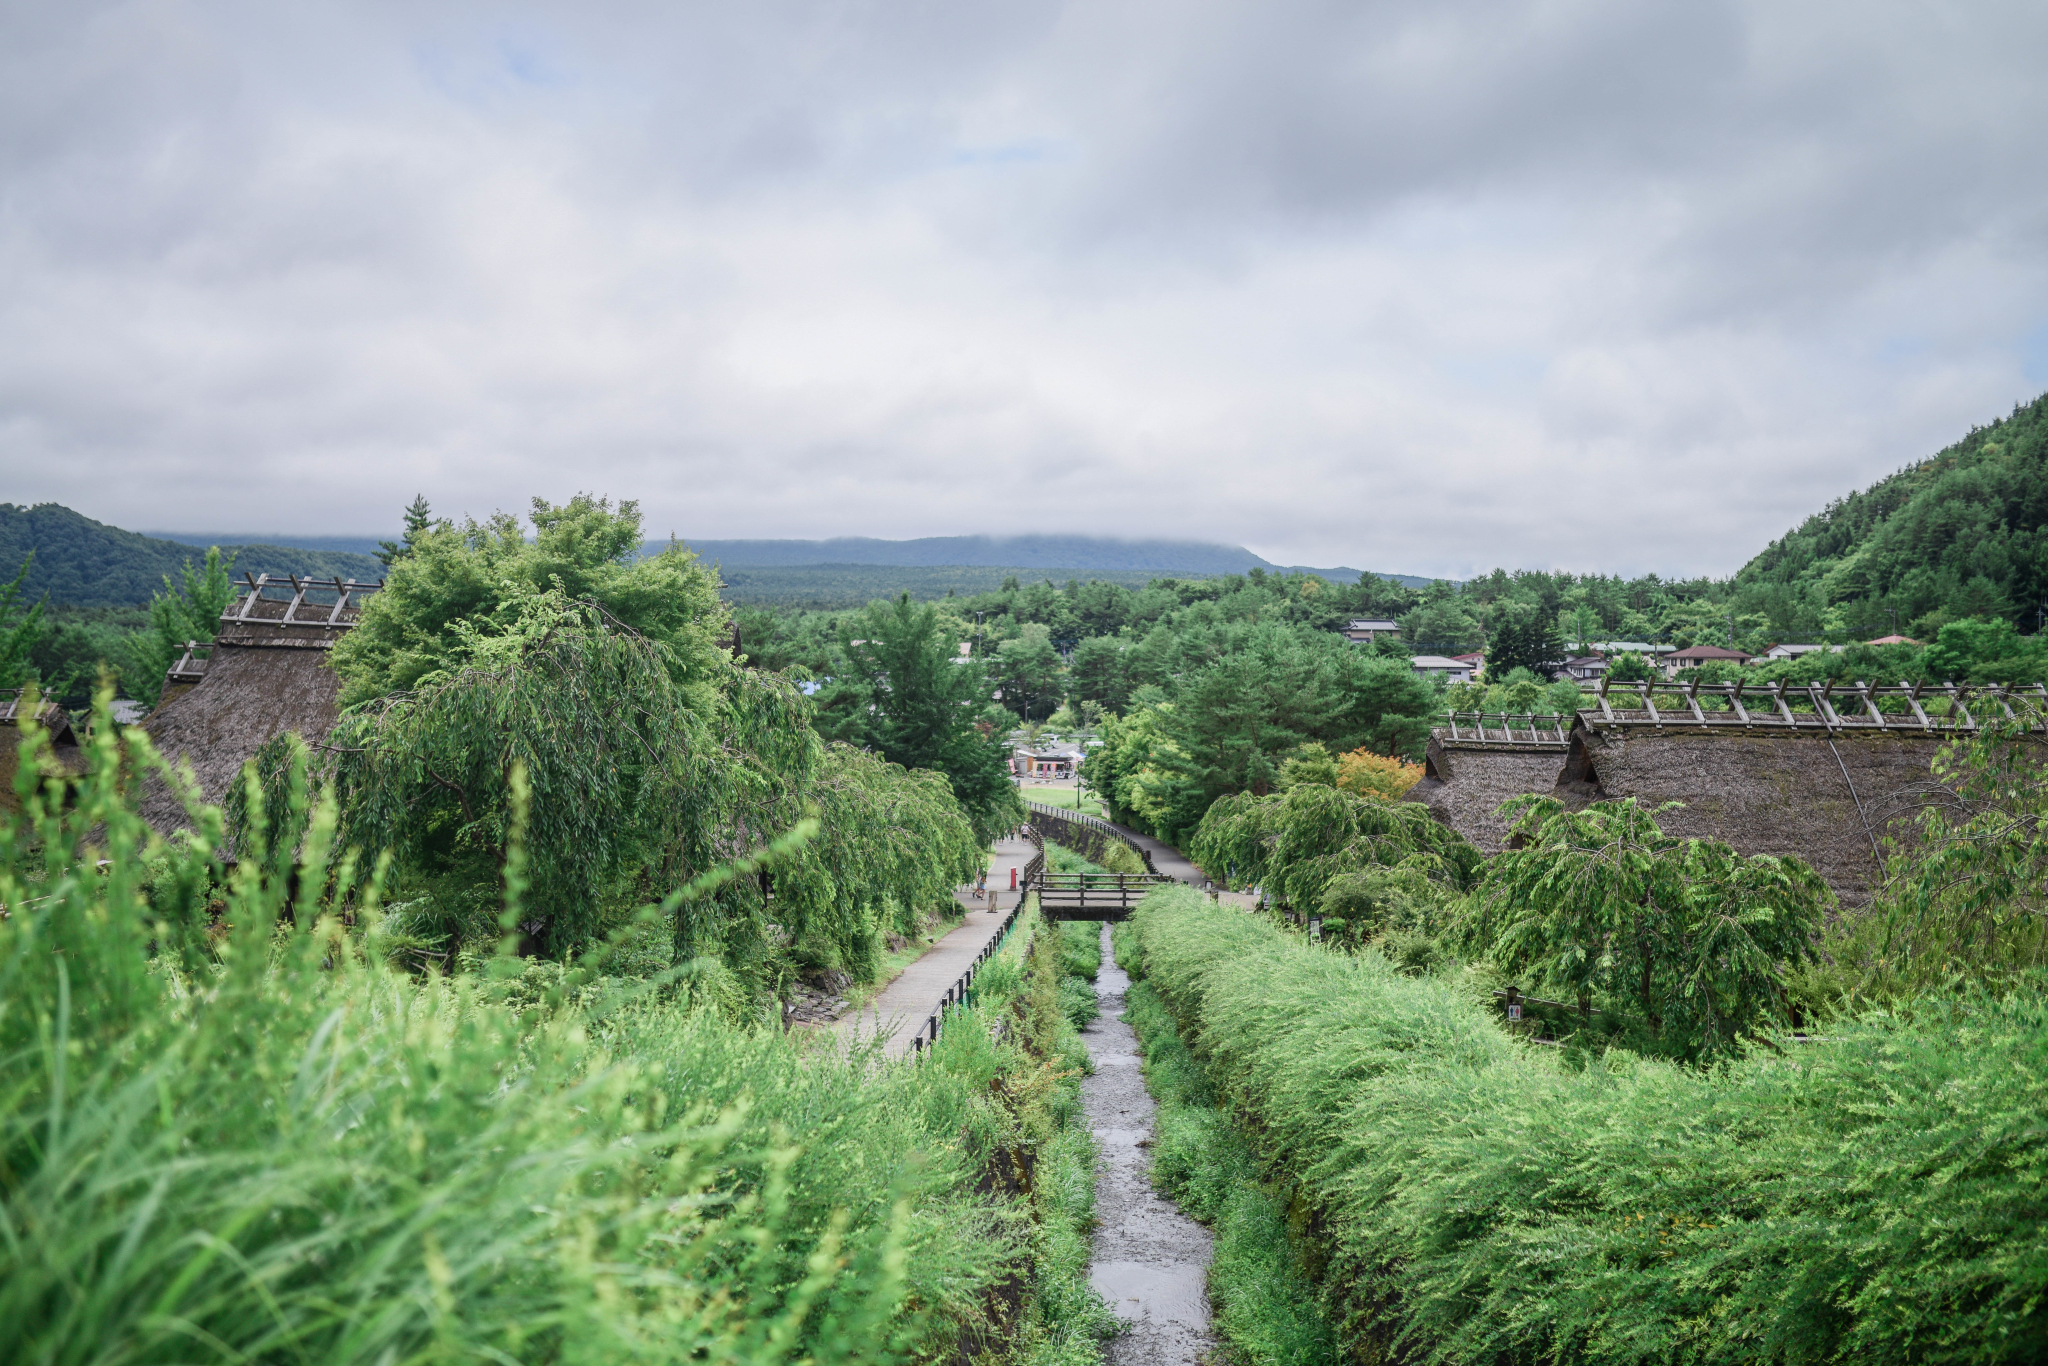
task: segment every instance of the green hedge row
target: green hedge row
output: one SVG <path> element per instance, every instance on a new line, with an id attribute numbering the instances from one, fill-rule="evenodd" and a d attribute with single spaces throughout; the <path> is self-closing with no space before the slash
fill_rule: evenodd
<path id="1" fill-rule="evenodd" d="M 1150 896 L 1133 920 L 1146 973 L 1271 1162 L 1294 1184 L 1321 1251 L 1320 1292 L 1349 1349 L 1362 1360 L 1458 1362 L 2009 1362 L 2048 1360 L 2048 1005 L 2041 992 L 1936 1002 L 1839 1026 L 1826 1042 L 1757 1049 L 1710 1071 L 1612 1053 L 1575 1071 L 1561 1054 L 1509 1038 L 1478 991 L 1458 981 L 1407 977 L 1376 954 L 1330 953 L 1259 918 L 1174 888 Z"/>

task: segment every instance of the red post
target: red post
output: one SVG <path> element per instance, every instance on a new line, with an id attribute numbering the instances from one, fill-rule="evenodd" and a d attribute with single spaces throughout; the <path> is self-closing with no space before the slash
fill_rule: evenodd
<path id="1" fill-rule="evenodd" d="M 1010 870 L 1010 890 L 1015 891 L 1017 886 L 1017 879 L 1018 869 L 1013 866 Z"/>

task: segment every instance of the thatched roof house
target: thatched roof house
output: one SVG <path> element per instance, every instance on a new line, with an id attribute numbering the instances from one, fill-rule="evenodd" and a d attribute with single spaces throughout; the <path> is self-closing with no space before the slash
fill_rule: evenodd
<path id="1" fill-rule="evenodd" d="M 1450 725 L 1433 729 L 1427 749 L 1424 778 L 1406 793 L 1404 799 L 1422 802 L 1435 818 L 1454 829 L 1487 854 L 1500 852 L 1508 836 L 1508 822 L 1497 813 L 1501 803 L 1523 794 L 1550 794 L 1556 784 L 1569 746 L 1564 717 L 1488 715 L 1458 713 L 1450 717 Z"/>
<path id="2" fill-rule="evenodd" d="M 20 722 L 25 716 L 20 689 L 0 692 L 0 810 L 12 814 L 22 809 L 13 788 L 19 769 Z M 51 756 L 67 773 L 78 774 L 84 770 L 84 755 L 70 723 L 69 715 L 58 703 L 43 701 L 35 709 L 37 721 L 49 732 Z"/>
<path id="3" fill-rule="evenodd" d="M 1685 804 L 1656 818 L 1670 835 L 1719 839 L 1742 853 L 1800 857 L 1822 875 L 1846 904 L 1868 902 L 1882 873 L 1881 849 L 1887 837 L 1910 840 L 1915 813 L 1941 793 L 1930 768 L 1941 746 L 1978 724 L 1972 713 L 1995 715 L 2013 695 L 1998 689 L 1832 687 L 1745 692 L 1739 685 L 1672 686 L 1610 685 L 1587 697 L 1600 708 L 1578 713 L 1554 793 L 1570 807 L 1631 796 L 1646 805 Z"/>
<path id="4" fill-rule="evenodd" d="M 225 611 L 210 656 L 200 660 L 189 650 L 166 680 L 165 698 L 142 726 L 162 755 L 174 765 L 189 764 L 208 803 L 222 803 L 243 765 L 270 739 L 290 730 L 315 743 L 331 730 L 338 713 L 339 678 L 326 666 L 327 652 L 358 617 L 361 600 L 382 585 L 335 580 L 317 581 L 266 576 L 249 580 L 242 596 Z M 143 796 L 142 815 L 165 833 L 186 825 L 184 807 L 160 780 L 151 779 Z"/>

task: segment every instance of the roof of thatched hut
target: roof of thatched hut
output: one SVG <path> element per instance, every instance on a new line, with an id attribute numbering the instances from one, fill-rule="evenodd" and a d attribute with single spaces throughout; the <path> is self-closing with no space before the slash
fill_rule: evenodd
<path id="1" fill-rule="evenodd" d="M 20 736 L 19 725 L 22 718 L 21 689 L 0 692 L 0 811 L 18 812 L 21 806 L 14 792 L 14 782 L 18 772 Z M 84 765 L 83 753 L 71 726 L 69 714 L 55 702 L 43 701 L 36 709 L 36 718 L 49 734 L 50 754 L 60 767 L 71 773 L 82 772 Z"/>
<path id="2" fill-rule="evenodd" d="M 1800 857 L 1822 875 L 1847 904 L 1867 902 L 1883 869 L 1879 849 L 1887 837 L 1910 838 L 1914 813 L 1938 792 L 1930 765 L 1949 735 L 1811 730 L 1745 731 L 1600 727 L 1598 715 L 1585 712 L 1575 726 L 1555 794 L 1575 809 L 1596 800 L 1635 798 L 1643 805 L 1685 804 L 1655 817 L 1669 835 L 1720 839 L 1742 853 Z"/>
<path id="3" fill-rule="evenodd" d="M 243 766 L 268 741 L 288 730 L 316 743 L 330 731 L 338 715 L 339 678 L 327 667 L 328 650 L 355 621 L 358 601 L 375 586 L 358 584 L 272 583 L 267 579 L 250 583 L 249 591 L 223 615 L 220 632 L 194 683 L 179 691 L 167 687 L 166 698 L 142 725 L 161 754 L 174 765 L 189 763 L 206 802 L 222 803 Z M 161 780 L 148 781 L 141 812 L 158 830 L 168 833 L 187 824 L 183 806 Z M 182 660 L 168 681 L 178 683 Z"/>
<path id="4" fill-rule="evenodd" d="M 1555 794 L 1570 806 L 1631 797 L 1646 805 L 1685 804 L 1656 818 L 1669 834 L 1720 839 L 1742 853 L 1800 857 L 1822 875 L 1847 904 L 1868 902 L 1882 873 L 1885 840 L 1911 843 L 1918 811 L 1941 796 L 1931 765 L 1944 744 L 1994 719 L 2025 720 L 2048 705 L 2048 690 L 2037 684 L 1987 686 L 1839 683 L 1795 685 L 1615 683 L 1604 679 L 1578 714 Z"/>
<path id="5" fill-rule="evenodd" d="M 1489 739 L 1471 737 L 1466 726 L 1457 735 L 1449 728 L 1434 729 L 1426 753 L 1424 778 L 1405 794 L 1405 799 L 1424 803 L 1431 814 L 1489 854 L 1501 852 L 1508 835 L 1508 822 L 1497 813 L 1501 804 L 1518 795 L 1552 793 L 1565 758 L 1565 742 L 1551 739 L 1547 732 L 1528 731 L 1528 738 L 1510 739 L 1506 734 Z M 1518 727 L 1507 734 L 1523 735 Z"/>

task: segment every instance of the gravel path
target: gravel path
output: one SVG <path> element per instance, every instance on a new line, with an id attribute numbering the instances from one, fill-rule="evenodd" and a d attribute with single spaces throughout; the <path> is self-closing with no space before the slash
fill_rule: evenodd
<path id="1" fill-rule="evenodd" d="M 1097 1071 L 1083 1082 L 1084 1107 L 1101 1152 L 1096 1178 L 1096 1217 L 1090 1278 L 1115 1311 L 1134 1326 L 1107 1345 L 1110 1366 L 1191 1366 L 1216 1359 L 1206 1292 L 1206 1271 L 1212 1255 L 1212 1235 L 1154 1192 L 1148 1174 L 1155 1105 L 1143 1082 L 1137 1037 L 1122 1017 L 1129 980 L 1114 964 L 1108 925 L 1102 928 L 1103 961 L 1095 987 L 1103 1014 L 1081 1034 Z"/>

